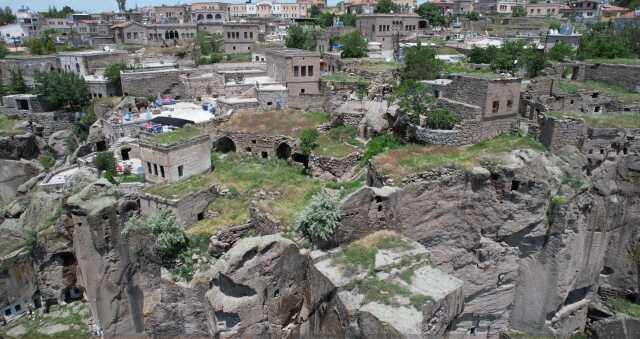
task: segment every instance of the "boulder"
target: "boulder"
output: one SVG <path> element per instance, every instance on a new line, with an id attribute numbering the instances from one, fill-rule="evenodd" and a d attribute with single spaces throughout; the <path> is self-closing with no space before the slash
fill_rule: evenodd
<path id="1" fill-rule="evenodd" d="M 210 283 L 210 288 L 206 296 L 212 310 L 215 324 L 214 334 L 220 338 L 243 337 L 285 337 L 293 332 L 301 321 L 302 311 L 306 289 L 306 277 L 307 257 L 301 254 L 293 242 L 278 235 L 244 238 L 240 240 L 205 273 L 193 279 Z"/>
<path id="2" fill-rule="evenodd" d="M 13 160 L 28 159 L 36 159 L 40 153 L 37 138 L 32 133 L 26 133 L 26 134 L 4 137 L 0 137 L 0 159 L 9 159 Z"/>
<path id="3" fill-rule="evenodd" d="M 56 157 L 63 157 L 68 154 L 72 153 L 74 150 L 68 148 L 68 144 L 67 139 L 73 135 L 72 131 L 68 130 L 60 130 L 50 135 L 47 142 L 50 149 L 55 153 Z"/>
<path id="4" fill-rule="evenodd" d="M 33 177 L 37 176 L 42 171 L 42 167 L 37 162 L 24 160 L 14 160 L 0 159 L 0 203 L 5 203 L 12 200 L 16 195 L 19 186 L 26 182 Z"/>

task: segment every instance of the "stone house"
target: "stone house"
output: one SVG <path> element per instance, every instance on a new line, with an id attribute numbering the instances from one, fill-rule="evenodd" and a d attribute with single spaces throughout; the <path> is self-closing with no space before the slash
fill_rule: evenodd
<path id="1" fill-rule="evenodd" d="M 10 83 L 12 71 L 21 70 L 23 78 L 27 86 L 34 86 L 34 77 L 37 72 L 42 72 L 55 71 L 60 69 L 59 61 L 56 55 L 44 55 L 42 56 L 6 56 L 4 59 L 0 60 L 0 77 L 5 85 L 6 84 Z"/>
<path id="2" fill-rule="evenodd" d="M 157 24 L 142 24 L 135 22 L 127 22 L 112 26 L 116 43 L 132 44 L 136 44 L 152 46 L 174 46 L 192 42 L 195 38 L 197 31 L 197 24 L 181 24 L 177 23 Z"/>
<path id="3" fill-rule="evenodd" d="M 560 11 L 561 3 L 556 0 L 545 0 L 534 3 L 528 3 L 526 6 L 526 15 L 529 17 L 560 17 Z"/>
<path id="4" fill-rule="evenodd" d="M 272 49 L 266 51 L 267 70 L 269 77 L 273 78 L 276 82 L 280 83 L 287 87 L 289 91 L 289 97 L 310 94 L 320 94 L 320 65 L 321 57 L 319 52 L 306 51 L 298 49 L 288 49 Z"/>
<path id="5" fill-rule="evenodd" d="M 223 25 L 224 50 L 226 54 L 230 54 L 251 53 L 251 50 L 253 43 L 258 41 L 259 37 L 259 25 L 246 23 L 227 23 Z"/>
<path id="6" fill-rule="evenodd" d="M 97 70 L 102 70 L 111 64 L 118 63 L 128 64 L 129 62 L 128 51 L 110 51 L 94 50 L 92 51 L 88 51 L 66 52 L 58 53 L 58 57 L 61 69 L 65 71 L 74 73 L 80 76 L 84 77 L 88 75 L 94 75 Z"/>
<path id="7" fill-rule="evenodd" d="M 427 21 L 423 19 L 416 14 L 366 14 L 357 16 L 356 27 L 365 38 L 370 42 L 376 42 L 381 43 L 382 50 L 390 50 L 394 49 L 394 40 L 396 36 L 399 39 L 417 35 L 418 32 L 427 28 Z"/>
<path id="8" fill-rule="evenodd" d="M 275 158 L 284 160 L 288 160 L 292 156 L 294 148 L 292 146 L 294 142 L 292 138 L 282 135 L 259 135 L 252 133 L 224 130 L 224 127 L 214 144 L 215 149 L 221 153 L 238 152 L 242 152 L 249 153 L 256 157 L 264 159 L 271 159 Z"/>
<path id="9" fill-rule="evenodd" d="M 177 223 L 185 227 L 205 218 L 209 204 L 214 201 L 218 191 L 217 186 L 213 185 L 207 187 L 202 187 L 195 191 L 182 196 L 174 197 L 167 197 L 151 194 L 147 192 L 143 192 L 140 196 L 140 214 L 143 216 L 149 216 L 156 215 L 162 210 L 170 210 L 176 217 Z"/>
<path id="10" fill-rule="evenodd" d="M 190 177 L 190 176 L 207 172 L 211 169 L 211 163 L 209 155 L 211 148 L 210 140 L 208 135 L 201 135 L 169 144 L 160 144 L 154 141 L 153 137 L 140 140 L 140 158 L 145 169 L 145 181 L 153 183 L 158 183 L 173 182 Z"/>
<path id="11" fill-rule="evenodd" d="M 198 24 L 207 23 L 216 23 L 221 24 L 228 20 L 227 8 L 228 4 L 221 2 L 202 2 L 200 3 L 192 3 L 190 13 L 191 17 L 191 21 Z"/>
<path id="12" fill-rule="evenodd" d="M 190 12 L 190 5 L 181 5 L 169 6 L 163 5 L 161 6 L 154 6 L 150 12 L 150 15 L 154 23 L 186 23 L 190 22 L 191 17 Z"/>

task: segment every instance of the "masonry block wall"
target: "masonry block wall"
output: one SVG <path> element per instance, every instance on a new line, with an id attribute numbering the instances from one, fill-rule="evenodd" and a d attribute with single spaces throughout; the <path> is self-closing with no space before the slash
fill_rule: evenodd
<path id="1" fill-rule="evenodd" d="M 583 121 L 574 119 L 558 119 L 551 117 L 546 117 L 540 120 L 541 126 L 540 142 L 548 148 L 554 151 L 556 151 L 567 145 L 572 145 L 581 148 L 586 132 L 586 126 Z"/>
<path id="2" fill-rule="evenodd" d="M 621 86 L 630 91 L 640 92 L 640 65 L 621 65 L 599 64 L 589 64 L 585 66 L 584 80 L 590 80 L 599 81 L 613 85 Z"/>
<path id="3" fill-rule="evenodd" d="M 185 89 L 179 75 L 187 71 L 176 69 L 168 69 L 166 70 L 142 71 L 123 72 L 121 76 L 121 81 L 123 93 L 127 95 L 144 97 L 162 95 L 170 95 L 177 98 L 185 96 Z"/>
<path id="4" fill-rule="evenodd" d="M 217 193 L 217 188 L 214 186 L 208 188 L 204 188 L 200 191 L 188 195 L 180 199 L 174 200 L 164 198 L 148 194 L 142 194 L 140 197 L 140 211 L 141 215 L 146 216 L 156 215 L 163 209 L 171 211 L 176 217 L 176 220 L 179 225 L 186 227 L 204 218 L 208 208 L 209 204 L 215 200 Z"/>
<path id="5" fill-rule="evenodd" d="M 263 89 L 259 89 L 257 95 L 258 102 L 260 108 L 264 110 L 283 109 L 288 107 L 288 89 L 281 90 L 277 89 L 275 90 Z"/>
<path id="6" fill-rule="evenodd" d="M 0 60 L 0 76 L 4 84 L 10 83 L 11 75 L 11 71 L 19 69 L 22 70 L 23 77 L 27 86 L 33 86 L 35 73 L 40 72 L 45 72 L 54 71 L 60 69 L 60 65 L 56 55 L 49 55 L 45 56 L 15 57 L 8 57 L 3 60 Z"/>
<path id="7" fill-rule="evenodd" d="M 228 139 L 232 141 L 234 151 L 249 153 L 257 157 L 266 159 L 279 158 L 285 160 L 289 158 L 293 151 L 293 140 L 288 137 L 280 135 L 275 136 L 265 135 L 259 135 L 251 133 L 235 132 L 222 132 L 216 142 L 217 145 L 221 145 L 222 141 Z"/>
<path id="8" fill-rule="evenodd" d="M 145 171 L 145 180 L 153 183 L 172 182 L 209 171 L 211 167 L 210 155 L 211 149 L 210 139 L 208 135 L 202 135 L 174 145 L 164 145 L 154 144 L 142 139 L 140 143 L 140 155 Z"/>

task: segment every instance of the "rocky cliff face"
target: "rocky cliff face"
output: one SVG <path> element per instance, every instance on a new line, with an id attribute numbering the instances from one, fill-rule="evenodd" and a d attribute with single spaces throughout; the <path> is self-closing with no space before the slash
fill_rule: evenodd
<path id="1" fill-rule="evenodd" d="M 27 159 L 35 159 L 40 153 L 38 142 L 36 136 L 28 132 L 27 134 L 4 137 L 0 137 L 0 159 L 10 159 L 14 160 Z"/>
<path id="2" fill-rule="evenodd" d="M 583 174 L 582 168 L 587 161 L 575 150 L 566 150 L 557 156 L 517 150 L 489 167 L 469 170 L 442 169 L 405 178 L 401 187 L 366 187 L 350 196 L 343 206 L 343 221 L 336 239 L 339 243 L 358 238 L 377 229 L 392 229 L 418 241 L 431 251 L 432 262 L 439 268 L 464 281 L 465 308 L 452 331 L 463 333 L 471 330 L 488 331 L 510 328 L 541 334 L 565 334 L 583 330 L 588 304 L 594 297 L 607 252 L 619 247 L 620 241 L 614 240 L 638 216 L 629 217 L 629 211 L 637 210 L 637 185 L 623 184 L 627 197 L 623 198 L 617 183 L 628 182 L 623 176 L 634 176 L 637 156 L 630 156 L 617 163 L 606 163 L 589 178 Z M 623 262 L 609 264 L 618 268 Z M 383 182 L 380 178 L 369 182 Z"/>

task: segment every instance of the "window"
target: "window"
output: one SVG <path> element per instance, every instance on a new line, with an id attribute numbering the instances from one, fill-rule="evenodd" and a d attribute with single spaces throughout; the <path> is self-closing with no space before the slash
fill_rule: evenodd
<path id="1" fill-rule="evenodd" d="M 499 110 L 499 101 L 493 101 L 492 107 L 492 111 L 493 113 L 497 113 Z"/>
<path id="2" fill-rule="evenodd" d="M 161 177 L 163 177 L 164 179 L 165 175 L 164 166 L 161 165 L 160 167 Z"/>
<path id="3" fill-rule="evenodd" d="M 512 108 L 513 104 L 512 100 L 508 100 L 507 103 L 507 108 L 510 109 Z"/>
<path id="4" fill-rule="evenodd" d="M 300 90 L 300 93 L 303 94 L 305 93 L 305 89 L 304 88 Z"/>
<path id="5" fill-rule="evenodd" d="M 152 167 L 150 162 L 147 162 L 148 173 L 151 174 L 152 172 Z"/>
<path id="6" fill-rule="evenodd" d="M 299 66 L 294 66 L 293 69 L 294 77 L 298 77 L 299 75 Z"/>
<path id="7" fill-rule="evenodd" d="M 16 313 L 20 312 L 21 310 L 21 306 L 22 305 L 19 304 L 15 305 L 15 309 Z"/>
<path id="8" fill-rule="evenodd" d="M 178 176 L 181 177 L 183 176 L 183 166 L 181 165 L 179 166 L 178 167 Z"/>
<path id="9" fill-rule="evenodd" d="M 127 39 L 131 39 L 131 32 L 127 32 Z"/>
<path id="10" fill-rule="evenodd" d="M 244 39 L 247 39 L 248 38 L 248 34 L 245 30 L 244 35 Z"/>
<path id="11" fill-rule="evenodd" d="M 5 312 L 4 312 L 6 316 L 10 316 L 11 314 L 11 308 L 9 308 L 5 309 Z"/>
<path id="12" fill-rule="evenodd" d="M 253 32 L 251 32 L 249 33 L 250 39 L 253 39 Z"/>
<path id="13" fill-rule="evenodd" d="M 306 66 L 301 66 L 301 75 L 302 77 L 306 76 L 306 68 L 307 70 Z"/>
<path id="14" fill-rule="evenodd" d="M 158 171 L 157 164 L 153 164 L 154 171 L 154 175 L 156 176 L 158 175 Z"/>
<path id="15" fill-rule="evenodd" d="M 138 32 L 134 32 L 133 34 L 133 38 L 136 39 L 138 39 Z"/>
<path id="16" fill-rule="evenodd" d="M 308 66 L 308 76 L 313 76 L 313 66 Z"/>

